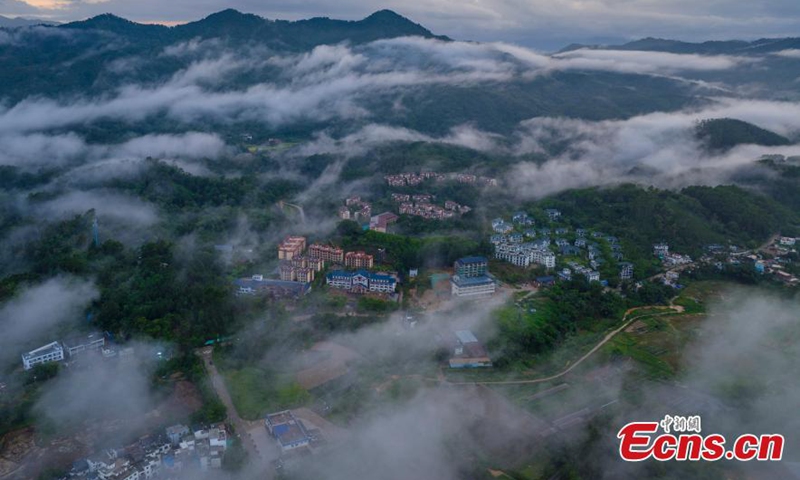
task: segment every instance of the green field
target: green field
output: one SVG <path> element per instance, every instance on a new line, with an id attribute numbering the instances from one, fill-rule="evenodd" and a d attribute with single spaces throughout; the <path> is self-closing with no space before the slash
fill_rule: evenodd
<path id="1" fill-rule="evenodd" d="M 287 409 L 301 407 L 310 401 L 311 395 L 305 390 L 289 375 L 281 375 L 255 367 L 246 367 L 239 370 L 226 370 L 220 371 L 224 377 L 234 404 L 240 416 L 247 420 L 256 420 L 263 417 L 267 413 Z"/>

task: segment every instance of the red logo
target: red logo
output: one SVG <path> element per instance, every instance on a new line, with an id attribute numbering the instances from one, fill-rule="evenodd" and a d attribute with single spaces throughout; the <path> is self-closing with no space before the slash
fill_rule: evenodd
<path id="1" fill-rule="evenodd" d="M 700 417 L 685 418 L 668 416 L 660 422 L 632 422 L 621 428 L 617 435 L 620 440 L 620 457 L 627 461 L 636 462 L 651 459 L 659 461 L 716 461 L 722 459 L 745 461 L 755 460 L 762 461 L 781 461 L 784 447 L 784 436 L 780 434 L 764 434 L 760 435 L 746 434 L 739 436 L 733 443 L 731 449 L 726 449 L 726 438 L 720 434 L 700 435 Z M 675 434 L 670 433 L 670 425 L 674 425 Z M 665 432 L 657 436 L 660 425 Z M 677 433 L 690 431 L 695 433 Z"/>

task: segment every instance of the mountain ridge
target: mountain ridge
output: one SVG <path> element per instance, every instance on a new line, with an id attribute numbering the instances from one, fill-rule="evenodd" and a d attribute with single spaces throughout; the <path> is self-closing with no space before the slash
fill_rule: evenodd
<path id="1" fill-rule="evenodd" d="M 737 40 L 712 40 L 700 42 L 692 42 L 652 37 L 646 37 L 622 44 L 614 45 L 591 45 L 575 43 L 567 45 L 556 53 L 564 53 L 581 49 L 602 49 L 647 51 L 671 53 L 720 54 L 736 54 L 741 55 L 770 53 L 800 48 L 800 37 L 787 37 L 763 38 L 751 41 Z"/>
<path id="2" fill-rule="evenodd" d="M 325 43 L 336 43 L 347 40 L 356 43 L 401 36 L 418 36 L 448 40 L 449 38 L 433 34 L 430 30 L 391 10 L 379 10 L 360 20 L 342 20 L 320 17 L 292 21 L 276 19 L 272 20 L 230 8 L 209 15 L 198 20 L 174 26 L 138 23 L 110 13 L 60 25 L 55 28 L 107 31 L 124 36 L 135 36 L 139 34 L 154 34 L 176 40 L 198 37 L 204 38 L 225 37 L 243 40 L 253 39 L 272 42 L 283 47 L 302 49 Z"/>

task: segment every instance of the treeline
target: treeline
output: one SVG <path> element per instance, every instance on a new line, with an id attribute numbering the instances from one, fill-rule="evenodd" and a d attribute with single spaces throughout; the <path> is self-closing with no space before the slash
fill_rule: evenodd
<path id="1" fill-rule="evenodd" d="M 302 186 L 294 181 L 280 179 L 272 180 L 264 184 L 259 183 L 255 177 L 247 175 L 236 178 L 210 177 L 192 175 L 177 167 L 152 159 L 147 159 L 147 167 L 142 174 L 131 179 L 118 179 L 112 182 L 111 186 L 125 191 L 129 191 L 170 211 L 182 211 L 195 208 L 226 205 L 232 206 L 255 207 L 271 204 L 283 198 L 287 198 L 301 190 Z"/>
<path id="2" fill-rule="evenodd" d="M 463 236 L 432 236 L 420 238 L 383 233 L 370 230 L 364 232 L 357 223 L 350 221 L 342 221 L 337 228 L 337 234 L 346 249 L 361 248 L 372 251 L 385 251 L 386 261 L 399 271 L 404 272 L 411 268 L 451 266 L 459 258 L 472 255 L 487 255 L 491 253 L 491 245 L 485 240 L 478 240 Z"/>
<path id="3" fill-rule="evenodd" d="M 578 226 L 595 229 L 620 237 L 624 243 L 626 256 L 633 255 L 641 259 L 651 256 L 652 243 L 667 241 L 673 251 L 699 255 L 705 245 L 730 242 L 752 247 L 761 244 L 772 234 L 798 223 L 798 214 L 768 197 L 734 186 L 702 187 L 689 187 L 677 192 L 627 185 L 607 189 L 593 188 L 565 192 L 541 203 L 562 210 L 564 218 Z"/>
<path id="4" fill-rule="evenodd" d="M 142 335 L 176 342 L 181 345 L 194 346 L 208 339 L 226 334 L 230 329 L 235 315 L 231 288 L 215 253 L 210 247 L 199 247 L 177 254 L 175 245 L 162 239 L 148 242 L 137 248 L 130 248 L 115 240 L 107 240 L 96 248 L 90 238 L 93 211 L 46 227 L 37 240 L 29 244 L 23 254 L 31 266 L 30 272 L 4 278 L 0 284 L 3 297 L 10 297 L 21 284 L 42 280 L 63 273 L 95 277 L 101 296 L 90 306 L 95 327 L 127 337 Z"/>

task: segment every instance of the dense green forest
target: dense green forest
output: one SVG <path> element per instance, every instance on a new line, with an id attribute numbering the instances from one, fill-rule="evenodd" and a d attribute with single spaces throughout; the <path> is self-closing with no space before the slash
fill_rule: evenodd
<path id="1" fill-rule="evenodd" d="M 667 241 L 674 251 L 698 255 L 706 245 L 732 242 L 741 246 L 754 247 L 765 241 L 772 233 L 796 227 L 800 221 L 798 213 L 763 195 L 734 186 L 702 187 L 688 187 L 678 192 L 628 185 L 612 188 L 595 188 L 565 192 L 542 202 L 542 205 L 561 209 L 566 220 L 580 227 L 594 228 L 621 238 L 626 247 L 626 253 L 639 257 L 650 256 L 652 243 Z"/>

